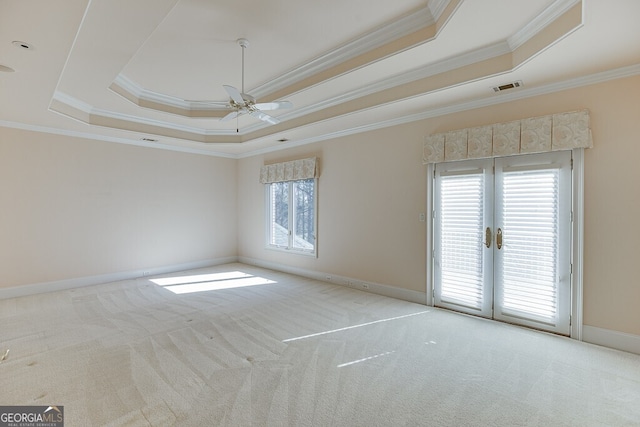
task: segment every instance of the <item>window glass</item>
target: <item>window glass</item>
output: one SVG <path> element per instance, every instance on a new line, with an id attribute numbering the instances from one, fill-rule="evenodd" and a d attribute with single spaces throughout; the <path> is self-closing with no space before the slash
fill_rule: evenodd
<path id="1" fill-rule="evenodd" d="M 272 183 L 268 185 L 268 245 L 273 247 L 311 253 L 315 253 L 316 243 L 316 179 L 307 179 L 295 181 Z"/>
<path id="2" fill-rule="evenodd" d="M 289 183 L 285 182 L 271 183 L 270 186 L 270 244 L 278 246 L 287 247 L 289 238 L 288 228 L 289 220 Z"/>
<path id="3" fill-rule="evenodd" d="M 314 209 L 315 187 L 315 183 L 313 179 L 309 179 L 293 182 L 294 196 L 294 202 L 293 206 L 294 210 L 294 232 L 293 247 L 304 250 L 313 251 L 315 242 L 315 214 Z"/>

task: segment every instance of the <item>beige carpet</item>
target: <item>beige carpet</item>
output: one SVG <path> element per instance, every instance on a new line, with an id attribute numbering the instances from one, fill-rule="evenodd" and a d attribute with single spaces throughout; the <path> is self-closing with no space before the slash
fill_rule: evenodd
<path id="1" fill-rule="evenodd" d="M 0 352 L 11 351 L 0 365 L 0 405 L 64 405 L 66 426 L 404 426 L 640 426 L 640 356 L 594 346 L 559 337 L 240 264 L 233 264 L 155 278 L 132 280 L 34 296 L 0 301 Z"/>

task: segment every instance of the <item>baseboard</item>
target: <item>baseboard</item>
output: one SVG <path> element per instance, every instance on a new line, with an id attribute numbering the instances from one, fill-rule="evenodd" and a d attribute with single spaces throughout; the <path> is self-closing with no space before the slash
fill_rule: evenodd
<path id="1" fill-rule="evenodd" d="M 410 302 L 422 304 L 426 304 L 426 293 L 404 289 L 393 286 L 336 275 L 332 273 L 321 272 L 299 268 L 277 263 L 245 257 L 239 257 L 238 261 L 242 263 L 247 264 L 313 279 L 381 295 Z"/>
<path id="2" fill-rule="evenodd" d="M 587 325 L 583 325 L 582 341 L 607 347 L 625 351 L 633 353 L 640 354 L 640 336 L 616 331 L 596 327 Z"/>
<path id="3" fill-rule="evenodd" d="M 233 256 L 199 261 L 145 269 L 76 278 L 32 284 L 0 289 L 0 299 L 6 299 L 100 284 L 143 277 L 209 267 L 229 263 L 237 262 L 297 275 L 308 278 L 356 289 L 406 301 L 422 304 L 426 304 L 426 293 L 396 287 L 373 282 L 366 282 L 361 280 L 329 273 L 303 269 L 282 264 L 245 257 L 237 257 Z M 640 354 L 640 336 L 587 325 L 582 326 L 582 341 L 593 344 L 633 353 Z"/>
<path id="4" fill-rule="evenodd" d="M 38 283 L 6 288 L 0 288 L 0 299 L 5 299 L 76 288 L 93 285 L 137 278 L 147 276 L 172 273 L 187 270 L 202 268 L 228 263 L 237 262 L 239 258 L 235 257 L 228 257 L 204 260 L 193 262 L 177 264 L 166 266 L 121 272 L 111 273 L 100 275 L 75 278 L 56 281 Z"/>

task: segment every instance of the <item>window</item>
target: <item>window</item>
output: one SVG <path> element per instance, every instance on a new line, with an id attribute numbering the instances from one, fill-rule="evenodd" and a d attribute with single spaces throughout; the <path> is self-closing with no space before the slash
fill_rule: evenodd
<path id="1" fill-rule="evenodd" d="M 268 213 L 267 218 L 267 247 L 295 251 L 315 255 L 316 251 L 316 178 L 284 182 L 274 182 L 266 185 Z"/>
<path id="2" fill-rule="evenodd" d="M 260 172 L 260 182 L 265 184 L 266 218 L 266 243 L 268 248 L 290 251 L 312 255 L 316 256 L 317 250 L 316 232 L 317 224 L 317 196 L 318 160 L 314 157 L 272 164 L 262 166 Z"/>

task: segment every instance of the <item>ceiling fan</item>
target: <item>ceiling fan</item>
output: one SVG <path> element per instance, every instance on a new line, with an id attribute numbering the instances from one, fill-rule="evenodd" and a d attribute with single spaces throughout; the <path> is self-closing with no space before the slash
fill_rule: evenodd
<path id="1" fill-rule="evenodd" d="M 276 124 L 281 121 L 263 111 L 292 108 L 293 104 L 289 101 L 277 101 L 262 103 L 257 103 L 255 98 L 244 92 L 244 50 L 249 46 L 249 42 L 246 38 L 241 38 L 236 41 L 242 47 L 242 82 L 241 91 L 233 86 L 227 85 L 223 85 L 223 87 L 230 97 L 227 107 L 234 110 L 221 118 L 221 121 L 229 121 L 242 115 L 247 114 L 271 124 Z"/>

